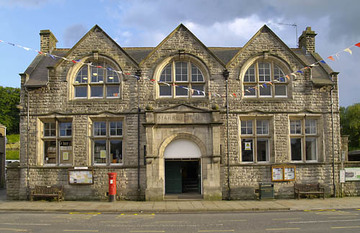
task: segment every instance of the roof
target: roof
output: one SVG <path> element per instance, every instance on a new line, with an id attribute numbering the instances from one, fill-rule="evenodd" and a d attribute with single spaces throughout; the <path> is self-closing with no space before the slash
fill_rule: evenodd
<path id="1" fill-rule="evenodd" d="M 320 65 L 312 68 L 312 82 L 316 85 L 322 86 L 323 85 L 332 85 L 333 83 L 330 76 L 334 72 L 328 65 L 320 62 L 322 59 L 319 54 L 315 53 L 307 54 L 304 50 L 296 48 L 288 48 L 266 25 L 262 27 L 244 47 L 207 47 L 200 41 L 184 26 L 181 23 L 177 28 L 156 47 L 122 47 L 118 46 L 125 55 L 129 56 L 129 59 L 136 63 L 137 66 L 143 62 L 165 41 L 177 30 L 186 30 L 208 50 L 221 64 L 228 64 L 239 55 L 244 48 L 257 36 L 264 31 L 269 32 L 287 48 L 299 61 L 304 67 L 316 63 Z M 48 81 L 48 67 L 53 67 L 59 64 L 59 58 L 55 59 L 49 56 L 45 56 L 38 54 L 25 72 L 29 77 L 28 81 L 24 85 L 28 87 L 39 87 L 47 85 Z M 57 48 L 52 51 L 52 54 L 58 57 L 66 57 L 74 48 L 76 45 L 70 49 L 61 49 Z M 76 44 L 78 44 L 88 35 L 90 31 L 99 29 L 100 30 L 115 43 L 101 28 L 96 25 Z"/>
<path id="2" fill-rule="evenodd" d="M 30 66 L 26 69 L 25 73 L 29 75 L 29 79 L 28 80 L 25 84 L 25 86 L 30 87 L 40 87 L 46 85 L 48 81 L 48 67 L 53 67 L 58 61 L 58 59 L 54 59 L 48 56 L 41 55 L 37 55 L 34 59 Z M 54 50 L 51 54 L 60 57 L 64 57 L 67 52 L 67 50 Z"/>
<path id="3" fill-rule="evenodd" d="M 333 83 L 330 76 L 333 72 L 333 70 L 325 63 L 319 62 L 323 60 L 319 54 L 315 53 L 310 53 L 306 54 L 302 49 L 293 49 L 294 52 L 304 63 L 308 65 L 317 64 L 317 66 L 315 66 L 311 69 L 312 75 L 312 82 L 316 85 L 322 86 L 323 85 L 332 85 Z"/>

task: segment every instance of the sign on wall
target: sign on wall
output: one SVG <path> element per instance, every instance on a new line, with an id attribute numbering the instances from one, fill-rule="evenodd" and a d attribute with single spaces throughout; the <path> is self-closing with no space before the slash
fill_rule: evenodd
<path id="1" fill-rule="evenodd" d="M 352 168 L 345 168 L 345 181 L 360 181 L 360 168 L 356 167 Z"/>
<path id="2" fill-rule="evenodd" d="M 69 179 L 69 184 L 93 184 L 93 171 L 91 170 L 70 170 L 68 171 Z"/>
<path id="3" fill-rule="evenodd" d="M 295 180 L 296 169 L 294 165 L 275 165 L 277 166 L 272 166 L 272 181 L 291 181 Z"/>

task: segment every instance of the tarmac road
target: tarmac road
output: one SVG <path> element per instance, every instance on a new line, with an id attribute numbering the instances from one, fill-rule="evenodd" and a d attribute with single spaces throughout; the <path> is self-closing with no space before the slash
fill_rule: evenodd
<path id="1" fill-rule="evenodd" d="M 267 232 L 326 233 L 360 232 L 360 210 L 352 209 L 350 210 L 292 211 L 241 212 L 186 213 L 161 214 L 118 213 L 84 212 L 70 212 L 66 213 L 60 212 L 0 212 L 0 232 L 4 233 L 11 232 L 36 232 L 43 233 L 84 232 L 104 232 L 108 233 L 123 232 L 129 233 L 160 232 L 182 233 L 231 232 L 259 233 Z"/>

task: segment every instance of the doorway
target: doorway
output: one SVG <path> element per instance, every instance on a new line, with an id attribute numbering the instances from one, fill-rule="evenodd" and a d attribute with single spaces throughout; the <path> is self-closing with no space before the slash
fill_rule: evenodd
<path id="1" fill-rule="evenodd" d="M 201 194 L 201 174 L 200 159 L 179 160 L 171 159 L 165 159 L 165 194 L 184 194 L 182 193 L 191 194 Z"/>

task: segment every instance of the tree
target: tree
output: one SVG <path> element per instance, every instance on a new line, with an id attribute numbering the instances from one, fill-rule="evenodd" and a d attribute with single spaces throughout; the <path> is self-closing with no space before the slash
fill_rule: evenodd
<path id="1" fill-rule="evenodd" d="M 347 108 L 341 107 L 340 110 L 340 115 L 341 133 L 344 135 L 349 135 L 349 150 L 356 150 L 360 149 L 360 103 L 356 103 L 356 104 L 346 107 Z"/>
<path id="2" fill-rule="evenodd" d="M 20 112 L 16 105 L 19 105 L 20 99 L 20 88 L 4 87 L 0 86 L 0 123 L 6 126 L 7 130 L 7 134 L 18 134 L 19 132 L 19 123 L 20 119 L 19 114 Z"/>

